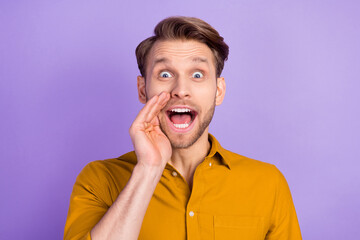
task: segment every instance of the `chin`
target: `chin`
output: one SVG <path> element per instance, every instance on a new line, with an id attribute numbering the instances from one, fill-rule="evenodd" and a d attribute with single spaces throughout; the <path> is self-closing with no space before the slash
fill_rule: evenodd
<path id="1" fill-rule="evenodd" d="M 204 133 L 208 126 L 210 122 L 203 122 L 206 124 L 200 124 L 200 126 L 196 124 L 195 125 L 191 131 L 186 133 L 181 133 L 175 132 L 169 129 L 166 123 L 160 123 L 160 127 L 161 129 L 168 138 L 170 142 L 173 149 L 185 149 L 190 147 L 196 143 Z"/>
<path id="2" fill-rule="evenodd" d="M 177 136 L 168 137 L 170 141 L 171 145 L 173 149 L 185 149 L 191 147 L 199 138 L 199 137 L 193 134 L 189 136 L 188 134 L 177 134 Z"/>

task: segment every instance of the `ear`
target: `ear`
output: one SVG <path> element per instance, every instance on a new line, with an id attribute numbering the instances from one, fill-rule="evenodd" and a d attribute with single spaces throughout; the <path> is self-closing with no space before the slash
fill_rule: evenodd
<path id="1" fill-rule="evenodd" d="M 137 83 L 138 93 L 139 101 L 144 104 L 146 103 L 146 95 L 145 82 L 145 78 L 141 76 L 137 76 Z"/>
<path id="2" fill-rule="evenodd" d="M 217 79 L 217 87 L 216 96 L 216 100 L 215 102 L 217 106 L 221 104 L 223 101 L 225 95 L 226 89 L 226 85 L 224 77 L 220 77 L 218 78 Z"/>

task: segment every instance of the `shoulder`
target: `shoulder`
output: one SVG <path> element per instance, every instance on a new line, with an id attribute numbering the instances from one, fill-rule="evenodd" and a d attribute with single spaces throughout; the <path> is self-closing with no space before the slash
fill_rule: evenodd
<path id="1" fill-rule="evenodd" d="M 77 177 L 74 185 L 73 194 L 74 196 L 77 195 L 95 196 L 96 199 L 101 199 L 107 206 L 111 206 L 121 191 L 125 186 L 129 179 L 136 163 L 136 156 L 134 152 L 129 152 L 117 158 L 112 158 L 101 160 L 92 161 L 85 166 Z"/>
<path id="2" fill-rule="evenodd" d="M 279 172 L 277 168 L 272 164 L 258 160 L 247 157 L 223 148 L 217 140 L 213 135 L 209 134 L 209 139 L 212 144 L 212 148 L 222 157 L 223 163 L 227 164 L 231 170 L 230 172 L 235 174 L 239 176 L 239 175 L 249 175 L 252 177 L 257 177 L 258 175 L 270 177 L 274 177 Z"/>
<path id="3" fill-rule="evenodd" d="M 273 164 L 258 160 L 248 157 L 232 152 L 228 150 L 224 150 L 225 155 L 223 155 L 227 158 L 231 165 L 231 168 L 237 171 L 246 170 L 244 171 L 249 171 L 253 172 L 254 171 L 263 173 L 272 174 L 276 173 L 278 170 L 274 164 Z"/>
<path id="4" fill-rule="evenodd" d="M 273 164 L 258 160 L 238 154 L 224 149 L 224 155 L 228 160 L 230 164 L 231 168 L 232 175 L 241 176 L 245 177 L 250 181 L 252 180 L 257 182 L 262 181 L 276 185 L 279 184 L 279 181 L 284 181 L 285 179 L 283 175 L 277 167 Z"/>
<path id="5" fill-rule="evenodd" d="M 80 173 L 77 178 L 77 182 L 90 182 L 95 184 L 98 183 L 102 183 L 111 181 L 114 182 L 123 182 L 120 180 L 129 180 L 130 176 L 137 161 L 136 156 L 134 152 L 129 152 L 117 158 L 111 158 L 102 160 L 98 160 L 90 162 L 84 167 Z"/>

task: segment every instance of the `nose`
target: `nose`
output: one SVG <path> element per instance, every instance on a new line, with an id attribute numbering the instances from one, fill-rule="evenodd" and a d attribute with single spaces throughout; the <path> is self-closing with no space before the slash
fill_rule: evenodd
<path id="1" fill-rule="evenodd" d="M 171 97 L 174 98 L 186 99 L 190 97 L 190 81 L 184 77 L 178 77 L 175 82 L 171 92 Z"/>

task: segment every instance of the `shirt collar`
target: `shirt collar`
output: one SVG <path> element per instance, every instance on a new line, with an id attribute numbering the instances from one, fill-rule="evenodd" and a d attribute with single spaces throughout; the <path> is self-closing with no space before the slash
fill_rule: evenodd
<path id="1" fill-rule="evenodd" d="M 230 161 L 231 157 L 226 149 L 223 148 L 217 140 L 212 134 L 208 133 L 208 140 L 210 141 L 211 145 L 211 147 L 209 153 L 206 158 L 207 158 L 219 157 L 220 162 L 224 165 L 227 166 L 228 169 L 231 170 L 231 165 Z M 136 164 L 137 162 L 136 156 L 134 151 L 127 154 L 129 154 L 128 160 L 129 159 L 133 159 L 132 163 Z M 167 164 L 166 168 L 170 168 L 171 167 Z"/>
<path id="2" fill-rule="evenodd" d="M 227 150 L 224 149 L 213 135 L 209 133 L 208 136 L 208 138 L 211 144 L 211 147 L 208 155 L 207 158 L 211 158 L 218 154 L 220 155 L 220 158 L 223 164 L 227 166 L 230 171 L 231 169 L 230 158 L 228 154 Z"/>

